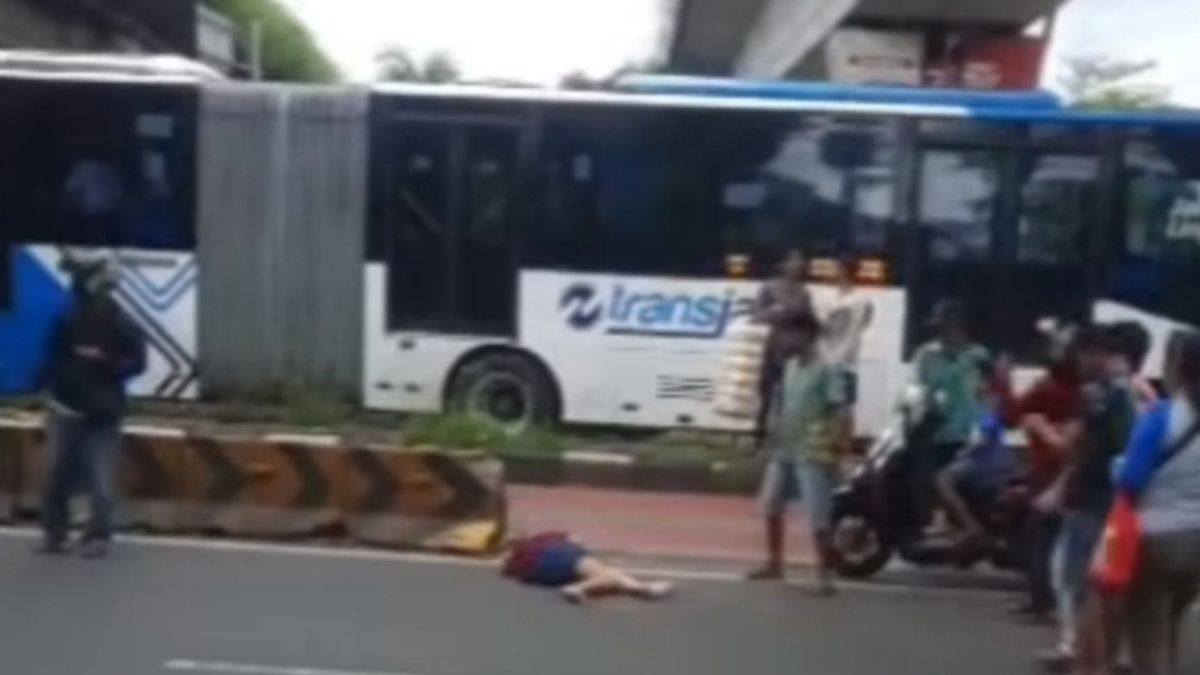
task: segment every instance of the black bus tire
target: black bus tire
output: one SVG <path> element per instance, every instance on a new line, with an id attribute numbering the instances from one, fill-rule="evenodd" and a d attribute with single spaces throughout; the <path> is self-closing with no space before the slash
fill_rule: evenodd
<path id="1" fill-rule="evenodd" d="M 502 352 L 484 355 L 471 360 L 458 369 L 448 389 L 448 407 L 451 411 L 488 418 L 515 432 L 534 426 L 550 425 L 558 421 L 558 391 L 545 369 L 533 359 L 515 352 Z"/>

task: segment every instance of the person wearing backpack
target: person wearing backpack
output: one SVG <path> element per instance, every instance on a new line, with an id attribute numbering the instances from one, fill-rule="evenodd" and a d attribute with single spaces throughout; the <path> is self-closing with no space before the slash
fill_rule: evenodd
<path id="1" fill-rule="evenodd" d="M 1118 490 L 1136 500 L 1142 548 L 1128 593 L 1126 610 L 1135 670 L 1138 675 L 1157 675 L 1177 672 L 1181 630 L 1188 610 L 1200 592 L 1200 334 L 1190 333 L 1176 337 L 1167 371 L 1167 380 L 1173 396 L 1144 413 L 1135 429 L 1117 481 Z"/>

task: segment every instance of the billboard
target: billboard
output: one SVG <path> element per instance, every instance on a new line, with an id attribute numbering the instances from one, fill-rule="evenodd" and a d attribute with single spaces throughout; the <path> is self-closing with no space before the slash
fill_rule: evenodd
<path id="1" fill-rule="evenodd" d="M 857 84 L 921 85 L 922 81 L 924 38 L 921 33 L 913 31 L 887 31 L 846 28 L 837 30 L 831 35 L 826 46 L 826 59 L 832 81 Z"/>

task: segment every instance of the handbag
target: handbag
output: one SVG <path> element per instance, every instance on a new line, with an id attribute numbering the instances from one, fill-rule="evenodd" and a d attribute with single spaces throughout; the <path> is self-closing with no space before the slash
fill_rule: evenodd
<path id="1" fill-rule="evenodd" d="M 1136 574 L 1141 560 L 1142 542 L 1142 528 L 1136 500 L 1130 494 L 1118 493 L 1106 519 L 1102 537 L 1093 559 L 1089 575 L 1093 584 L 1103 591 L 1111 593 L 1121 593 L 1131 585 Z M 1200 433 L 1200 419 L 1197 419 L 1188 430 L 1177 439 L 1161 456 L 1154 473 L 1159 472 L 1184 450 Z"/>

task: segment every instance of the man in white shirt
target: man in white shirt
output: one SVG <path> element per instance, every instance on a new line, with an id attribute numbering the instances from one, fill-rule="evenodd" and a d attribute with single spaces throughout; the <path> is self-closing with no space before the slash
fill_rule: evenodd
<path id="1" fill-rule="evenodd" d="M 855 286 L 854 274 L 857 262 L 849 257 L 843 257 L 834 264 L 833 279 L 837 288 L 832 302 L 826 308 L 822 322 L 821 354 L 825 362 L 842 370 L 851 404 L 857 400 L 857 368 L 863 335 L 873 320 L 874 310 L 872 303 Z"/>

